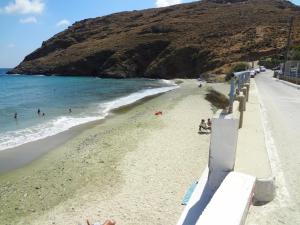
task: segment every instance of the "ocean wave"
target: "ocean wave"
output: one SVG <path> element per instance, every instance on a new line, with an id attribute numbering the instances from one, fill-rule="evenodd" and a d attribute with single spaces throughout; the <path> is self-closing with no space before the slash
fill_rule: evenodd
<path id="1" fill-rule="evenodd" d="M 90 115 L 68 116 L 61 116 L 51 120 L 34 126 L 19 130 L 6 132 L 0 135 L 0 151 L 3 150 L 12 148 L 31 142 L 46 138 L 47 137 L 52 136 L 67 130 L 75 126 L 94 121 L 104 119 L 110 112 L 110 111 L 136 102 L 144 98 L 173 90 L 179 87 L 177 86 L 171 86 L 169 87 L 164 87 L 151 89 L 147 89 L 137 92 L 131 94 L 127 96 L 116 99 L 108 102 L 100 103 L 98 107 L 98 112 L 94 112 L 92 116 Z"/>
<path id="2" fill-rule="evenodd" d="M 173 86 L 177 86 L 175 82 L 175 80 L 171 80 L 161 79 L 161 81 L 160 79 L 161 83 Z"/>
<path id="3" fill-rule="evenodd" d="M 112 110 L 119 108 L 123 106 L 129 105 L 138 101 L 146 97 L 147 97 L 170 91 L 175 89 L 179 87 L 177 86 L 171 86 L 169 87 L 165 87 L 152 89 L 148 89 L 137 92 L 124 97 L 122 97 L 113 101 L 111 101 L 103 104 L 102 103 L 100 107 L 101 107 L 105 106 L 104 107 L 103 113 L 107 113 Z"/>

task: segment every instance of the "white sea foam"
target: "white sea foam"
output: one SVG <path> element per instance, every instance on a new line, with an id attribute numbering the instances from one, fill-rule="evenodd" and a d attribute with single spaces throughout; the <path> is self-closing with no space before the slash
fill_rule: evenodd
<path id="1" fill-rule="evenodd" d="M 146 97 L 155 95 L 173 90 L 179 87 L 177 86 L 171 86 L 169 87 L 165 87 L 150 89 L 143 90 L 108 102 L 100 103 L 97 112 L 93 112 L 93 115 L 63 116 L 53 119 L 44 123 L 39 124 L 34 126 L 19 130 L 6 132 L 0 135 L 0 150 L 3 150 L 16 147 L 30 142 L 39 140 L 47 137 L 52 136 L 67 130 L 75 126 L 94 121 L 104 119 L 108 115 L 111 110 L 119 108 L 123 106 L 131 104 L 142 99 Z"/>
<path id="2" fill-rule="evenodd" d="M 171 80 L 161 79 L 161 82 L 165 84 L 170 85 L 176 86 L 175 80 Z"/>
<path id="3" fill-rule="evenodd" d="M 177 86 L 171 86 L 169 87 L 165 87 L 152 89 L 148 89 L 137 92 L 129 95 L 125 97 L 122 97 L 113 101 L 102 104 L 101 105 L 102 109 L 104 105 L 104 109 L 105 108 L 102 112 L 107 113 L 112 110 L 115 109 L 119 108 L 123 106 L 131 104 L 146 97 L 155 95 L 173 90 L 179 87 Z"/>

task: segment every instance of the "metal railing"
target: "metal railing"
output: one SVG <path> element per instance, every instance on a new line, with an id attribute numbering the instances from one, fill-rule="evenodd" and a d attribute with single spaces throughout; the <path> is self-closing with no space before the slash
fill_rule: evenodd
<path id="1" fill-rule="evenodd" d="M 240 71 L 242 72 L 238 72 L 234 73 L 232 78 L 231 79 L 229 97 L 229 108 L 228 113 L 232 113 L 233 105 L 233 103 L 235 99 L 235 95 L 236 93 L 240 93 L 241 89 L 243 88 L 245 84 L 250 82 L 251 74 L 250 76 L 250 71 Z"/>

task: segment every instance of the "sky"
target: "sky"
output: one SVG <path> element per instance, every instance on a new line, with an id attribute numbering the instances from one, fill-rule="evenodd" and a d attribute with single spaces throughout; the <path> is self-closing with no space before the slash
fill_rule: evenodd
<path id="1" fill-rule="evenodd" d="M 25 56 L 41 46 L 42 42 L 48 39 L 57 33 L 62 31 L 75 22 L 84 19 L 107 15 L 115 12 L 136 10 L 149 8 L 162 7 L 182 3 L 191 2 L 194 0 L 0 0 L 0 68 L 11 68 L 16 66 L 23 60 Z M 300 5 L 300 0 L 294 0 L 293 2 Z"/>

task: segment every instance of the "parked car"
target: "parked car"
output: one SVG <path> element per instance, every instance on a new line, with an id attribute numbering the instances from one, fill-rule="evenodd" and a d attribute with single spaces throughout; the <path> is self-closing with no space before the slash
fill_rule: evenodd
<path id="1" fill-rule="evenodd" d="M 260 73 L 260 69 L 258 68 L 255 69 L 256 74 Z"/>
<path id="2" fill-rule="evenodd" d="M 250 72 L 251 79 L 252 77 L 253 79 L 256 75 L 256 73 L 255 69 L 251 69 Z"/>
<path id="3" fill-rule="evenodd" d="M 260 66 L 259 68 L 260 72 L 266 72 L 266 68 L 264 66 Z"/>
<path id="4" fill-rule="evenodd" d="M 279 76 L 283 74 L 281 70 L 279 68 L 278 70 L 274 70 L 274 74 L 273 77 L 277 78 L 281 77 Z"/>

